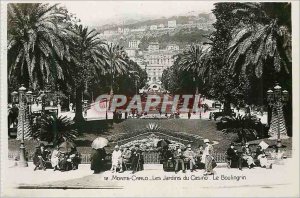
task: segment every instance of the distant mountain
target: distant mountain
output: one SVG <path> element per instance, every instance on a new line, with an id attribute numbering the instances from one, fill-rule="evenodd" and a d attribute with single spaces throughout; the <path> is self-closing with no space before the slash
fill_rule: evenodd
<path id="1" fill-rule="evenodd" d="M 184 15 L 167 17 L 161 17 L 157 18 L 148 16 L 142 16 L 144 17 L 139 16 L 132 14 L 134 15 L 124 17 L 120 16 L 116 16 L 113 20 L 115 22 L 106 21 L 106 25 L 97 26 L 96 29 L 101 30 L 99 31 L 117 29 L 117 27 L 136 28 L 143 26 L 157 25 L 164 24 L 162 25 L 167 25 L 168 21 L 172 20 L 176 20 L 177 24 L 187 24 L 191 21 L 198 22 L 208 22 L 215 19 L 212 13 L 203 13 L 197 14 L 197 13 L 193 11 L 188 13 Z"/>

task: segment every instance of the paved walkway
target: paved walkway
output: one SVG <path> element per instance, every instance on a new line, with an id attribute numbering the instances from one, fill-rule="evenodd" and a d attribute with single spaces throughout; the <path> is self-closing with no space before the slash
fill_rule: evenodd
<path id="1" fill-rule="evenodd" d="M 223 191 L 231 194 L 233 196 L 242 194 L 234 189 L 243 190 L 243 193 L 248 192 L 248 195 L 255 195 L 259 192 L 264 191 L 269 193 L 267 195 L 286 196 L 287 189 L 293 189 L 291 181 L 293 177 L 293 173 L 291 169 L 292 164 L 291 159 L 285 159 L 283 165 L 274 165 L 272 169 L 265 169 L 258 167 L 249 170 L 246 168 L 241 171 L 237 169 L 229 169 L 224 167 L 216 168 L 214 176 L 203 177 L 203 169 L 196 172 L 187 171 L 187 173 L 164 172 L 163 170 L 155 168 L 151 170 L 151 166 L 146 170 L 132 174 L 128 171 L 121 173 L 112 173 L 109 171 L 99 174 L 93 174 L 88 165 L 80 165 L 79 170 L 65 172 L 55 171 L 51 169 L 45 171 L 41 170 L 37 171 L 33 171 L 33 166 L 30 162 L 29 167 L 25 168 L 18 167 L 11 164 L 7 171 L 8 179 L 6 180 L 11 193 L 18 191 L 25 193 L 28 191 L 20 189 L 12 189 L 18 187 L 33 189 L 49 189 L 53 188 L 68 189 L 100 189 L 112 196 L 160 196 L 187 196 L 196 193 L 200 195 L 207 195 L 207 193 L 214 193 Z"/>
<path id="2" fill-rule="evenodd" d="M 91 108 L 87 110 L 87 115 L 83 116 L 89 121 L 90 120 L 102 120 L 106 119 L 106 112 L 104 111 L 97 111 L 93 104 Z M 220 110 L 216 108 L 210 108 L 212 109 L 204 113 L 202 110 L 201 115 L 201 119 L 209 119 L 209 116 L 211 112 L 217 112 Z M 261 118 L 261 122 L 264 124 L 268 123 L 267 122 L 267 112 L 264 112 L 264 115 L 260 115 L 260 114 L 256 112 L 252 112 L 252 114 L 254 114 Z M 74 112 L 62 112 L 61 115 L 66 116 L 72 119 L 74 118 L 75 114 Z M 192 113 L 190 119 L 200 119 L 200 115 L 199 112 L 197 113 Z M 180 115 L 180 119 L 188 119 L 188 113 L 181 113 Z M 212 105 L 212 103 L 216 102 L 213 100 L 207 100 L 207 99 L 202 103 L 206 103 L 207 104 L 211 107 Z M 244 110 L 240 109 L 242 110 L 237 111 L 237 109 L 233 109 L 236 114 L 245 115 L 245 114 Z M 113 113 L 109 111 L 108 112 L 108 119 L 112 119 L 113 117 Z M 125 116 L 125 114 L 123 112 L 122 118 L 126 117 Z"/>
<path id="3" fill-rule="evenodd" d="M 88 120 L 102 120 L 106 119 L 106 115 L 105 112 L 97 112 L 93 109 L 89 109 L 87 112 L 87 116 L 83 116 Z M 209 111 L 208 111 L 204 113 L 203 111 L 201 114 L 201 119 L 209 119 L 210 112 L 217 112 L 220 110 L 218 109 L 213 109 Z M 62 116 L 66 116 L 72 119 L 74 118 L 75 114 L 74 112 L 62 112 L 61 114 Z M 259 115 L 257 115 L 261 120 L 263 124 L 267 123 L 267 113 L 265 112 L 263 116 Z M 200 117 L 199 113 L 192 113 L 190 119 L 199 119 Z M 180 119 L 188 119 L 188 114 L 186 113 L 181 113 L 180 115 Z M 113 114 L 112 112 L 108 112 L 108 119 L 112 119 L 113 118 Z M 235 112 L 240 114 L 241 115 L 245 115 L 245 112 L 241 110 L 238 112 L 236 109 Z M 123 119 L 125 117 L 124 114 L 122 115 Z"/>

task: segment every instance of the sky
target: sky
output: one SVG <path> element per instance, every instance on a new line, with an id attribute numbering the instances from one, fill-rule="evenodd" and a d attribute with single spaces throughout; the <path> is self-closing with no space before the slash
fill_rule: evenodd
<path id="1" fill-rule="evenodd" d="M 197 14 L 201 12 L 208 13 L 213 9 L 213 2 L 209 1 L 83 1 L 70 1 L 68 2 L 61 2 L 60 4 L 68 9 L 72 13 L 76 14 L 77 17 L 80 18 L 83 24 L 93 26 L 98 25 L 102 25 L 115 22 L 117 23 L 121 20 L 131 19 L 150 18 L 154 18 L 167 17 L 176 15 L 180 15 L 188 13 L 192 11 L 196 12 Z"/>

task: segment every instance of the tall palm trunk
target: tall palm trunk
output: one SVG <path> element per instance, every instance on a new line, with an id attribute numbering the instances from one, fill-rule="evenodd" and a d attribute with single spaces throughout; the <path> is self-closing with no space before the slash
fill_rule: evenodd
<path id="1" fill-rule="evenodd" d="M 81 123 L 85 121 L 83 116 L 82 99 L 83 86 L 80 86 L 76 88 L 75 105 L 75 115 L 74 120 L 76 124 L 77 124 Z"/>
<path id="2" fill-rule="evenodd" d="M 111 88 L 110 92 L 111 98 L 113 94 L 113 90 L 114 78 L 114 72 L 115 70 L 113 61 L 111 59 L 111 85 L 110 89 Z"/>
<path id="3" fill-rule="evenodd" d="M 225 99 L 224 106 L 224 114 L 227 115 L 231 115 L 231 104 L 229 99 Z"/>

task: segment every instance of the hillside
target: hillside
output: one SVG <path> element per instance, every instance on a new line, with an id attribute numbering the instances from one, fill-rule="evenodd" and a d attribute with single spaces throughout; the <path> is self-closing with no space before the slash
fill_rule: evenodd
<path id="1" fill-rule="evenodd" d="M 110 30 L 117 30 L 118 27 L 127 28 L 136 28 L 144 26 L 158 25 L 162 24 L 166 26 L 168 22 L 168 21 L 175 20 L 176 20 L 177 24 L 187 24 L 192 21 L 195 23 L 198 22 L 208 22 L 215 19 L 211 18 L 213 17 L 211 13 L 201 13 L 197 15 L 199 16 L 192 16 L 194 15 L 186 16 L 177 16 L 167 17 L 169 18 L 163 17 L 158 19 L 140 20 L 142 21 L 131 20 L 127 20 L 124 25 L 109 24 L 103 25 L 95 28 L 99 30 L 99 31 Z"/>

